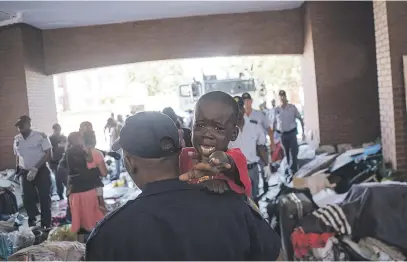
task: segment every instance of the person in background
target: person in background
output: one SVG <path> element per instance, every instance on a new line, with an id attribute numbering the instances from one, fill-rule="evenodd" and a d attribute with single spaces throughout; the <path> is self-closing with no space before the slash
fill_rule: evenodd
<path id="1" fill-rule="evenodd" d="M 141 112 L 127 119 L 117 144 L 123 149 L 126 168 L 134 182 L 143 191 L 136 199 L 128 202 L 116 212 L 110 213 L 93 231 L 86 244 L 86 260 L 91 261 L 241 261 L 259 260 L 266 261 L 276 260 L 280 251 L 280 238 L 254 208 L 244 201 L 240 195 L 230 192 L 223 194 L 214 194 L 199 185 L 191 185 L 179 180 L 180 172 L 178 163 L 181 149 L 178 130 L 171 118 L 158 112 Z"/>
<path id="2" fill-rule="evenodd" d="M 119 126 L 120 124 L 121 128 L 124 124 L 123 116 L 120 114 L 118 115 L 117 116 L 117 122 Z"/>
<path id="3" fill-rule="evenodd" d="M 270 146 L 273 151 L 274 148 L 274 138 L 273 131 L 271 127 L 271 124 L 269 120 L 261 111 L 255 110 L 252 107 L 252 103 L 253 101 L 251 96 L 249 93 L 245 93 L 241 96 L 244 102 L 245 116 L 245 118 L 252 123 L 260 125 L 263 128 L 264 132 L 268 134 L 270 138 L 271 145 Z"/>
<path id="4" fill-rule="evenodd" d="M 89 121 L 85 121 L 80 124 L 79 132 L 81 133 L 86 147 L 91 148 L 95 148 L 96 144 L 96 136 L 92 125 Z"/>
<path id="5" fill-rule="evenodd" d="M 53 134 L 49 137 L 52 147 L 52 157 L 50 161 L 50 166 L 51 170 L 55 176 L 57 191 L 58 197 L 59 195 L 60 200 L 64 199 L 64 185 L 66 186 L 67 181 L 66 172 L 57 172 L 59 163 L 65 151 L 67 139 L 61 132 L 61 126 L 58 124 L 54 124 L 52 128 L 53 128 Z"/>
<path id="6" fill-rule="evenodd" d="M 261 158 L 267 167 L 268 163 L 267 151 L 264 146 L 266 143 L 266 138 L 262 128 L 258 125 L 245 120 L 244 113 L 243 101 L 241 97 L 237 96 L 233 98 L 237 101 L 239 107 L 238 126 L 240 130 L 238 136 L 236 140 L 229 143 L 229 148 L 239 148 L 242 152 L 246 158 L 247 162 L 247 166 L 252 187 L 252 197 L 256 202 L 259 195 L 259 178 L 263 171 L 261 166 L 258 164 Z"/>
<path id="7" fill-rule="evenodd" d="M 15 136 L 13 145 L 14 153 L 16 156 L 16 171 L 19 177 L 22 190 L 24 207 L 29 218 L 28 220 L 29 226 L 36 226 L 36 217 L 39 213 L 36 203 L 37 193 L 38 193 L 41 210 L 41 226 L 48 229 L 51 225 L 51 199 L 50 195 L 51 185 L 51 175 L 47 163 L 51 158 L 52 151 L 51 153 L 52 146 L 48 137 L 44 133 L 32 130 L 31 127 L 31 118 L 25 115 L 20 117 L 15 125 L 18 129 L 20 133 Z"/>
<path id="8" fill-rule="evenodd" d="M 72 232 L 89 233 L 104 216 L 104 202 L 100 202 L 97 188 L 100 188 L 100 181 L 99 176 L 107 176 L 107 170 L 102 153 L 95 149 L 88 149 L 85 145 L 82 136 L 80 132 L 73 132 L 68 137 L 68 147 L 66 151 L 66 163 L 69 170 L 69 178 L 68 182 L 69 194 L 69 203 L 72 219 L 71 230 Z M 91 157 L 91 161 L 89 161 L 89 157 Z"/>
<path id="9" fill-rule="evenodd" d="M 122 125 L 113 119 L 110 119 L 108 122 L 110 133 L 110 148 L 111 148 L 113 144 L 119 136 Z M 115 159 L 115 165 L 116 169 L 114 175 L 111 179 L 114 180 L 116 180 L 120 178 L 122 164 L 121 157 L 117 159 Z M 118 154 L 121 154 L 119 150 Z"/>
<path id="10" fill-rule="evenodd" d="M 281 105 L 276 108 L 276 115 L 275 119 L 276 129 L 281 136 L 281 143 L 282 143 L 289 167 L 288 171 L 289 173 L 288 179 L 290 180 L 292 175 L 298 170 L 297 156 L 298 154 L 297 127 L 296 119 L 300 119 L 299 120 L 302 126 L 302 130 L 304 130 L 304 125 L 303 120 L 296 106 L 292 104 L 288 103 L 286 92 L 280 89 L 279 94 Z M 303 138 L 304 140 L 304 133 Z"/>
<path id="11" fill-rule="evenodd" d="M 110 137 L 112 125 L 112 122 L 116 122 L 115 120 L 114 113 L 111 113 L 111 115 L 107 120 L 106 124 L 104 128 L 104 132 L 105 138 L 107 141 L 106 132 L 107 131 L 109 132 L 107 132 Z"/>
<path id="12" fill-rule="evenodd" d="M 182 147 L 186 147 L 188 143 L 188 145 L 192 145 L 191 138 L 191 132 L 190 130 L 186 128 L 182 128 L 181 122 L 179 121 L 179 117 L 178 117 L 172 107 L 167 107 L 163 109 L 162 113 L 168 116 L 173 120 L 176 125 L 177 126 L 180 137 L 180 139 Z"/>

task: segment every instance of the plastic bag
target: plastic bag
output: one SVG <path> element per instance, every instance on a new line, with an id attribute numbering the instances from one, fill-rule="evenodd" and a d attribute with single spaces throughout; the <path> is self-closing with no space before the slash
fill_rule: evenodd
<path id="1" fill-rule="evenodd" d="M 77 235 L 76 233 L 71 231 L 71 225 L 65 225 L 58 227 L 54 228 L 49 232 L 47 241 L 76 241 L 77 239 Z"/>
<path id="2" fill-rule="evenodd" d="M 13 252 L 13 244 L 10 239 L 7 233 L 0 233 L 0 258 L 5 259 L 7 259 Z"/>
<path id="3" fill-rule="evenodd" d="M 18 231 L 15 231 L 8 233 L 10 239 L 13 244 L 13 248 L 14 252 L 23 248 L 25 248 L 33 245 L 35 241 L 35 236 L 33 232 L 31 230 L 28 225 L 28 221 L 27 220 L 22 224 L 24 225 L 20 226 Z"/>

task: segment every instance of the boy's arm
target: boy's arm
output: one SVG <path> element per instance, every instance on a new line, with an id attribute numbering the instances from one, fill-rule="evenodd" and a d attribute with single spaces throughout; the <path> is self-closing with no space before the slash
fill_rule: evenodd
<path id="1" fill-rule="evenodd" d="M 234 180 L 237 185 L 244 187 L 246 194 L 251 195 L 251 182 L 248 173 L 247 165 L 247 161 L 240 149 L 236 148 L 231 148 L 233 149 L 229 149 L 226 153 L 229 159 L 229 164 L 230 162 L 231 167 L 230 171 L 224 173 L 224 175 Z"/>

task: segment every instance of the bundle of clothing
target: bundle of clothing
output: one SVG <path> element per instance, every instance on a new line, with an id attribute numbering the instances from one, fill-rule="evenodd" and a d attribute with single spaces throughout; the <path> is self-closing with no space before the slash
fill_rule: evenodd
<path id="1" fill-rule="evenodd" d="M 311 210 L 303 205 L 306 201 L 300 201 L 307 211 L 311 211 L 308 215 L 298 220 L 297 225 L 291 234 L 290 240 L 292 246 L 284 251 L 293 252 L 293 260 L 320 261 L 332 261 L 367 260 L 371 261 L 382 260 L 406 260 L 407 250 L 407 223 L 405 223 L 407 215 L 407 183 L 401 183 L 366 183 L 353 186 L 342 203 L 327 206 Z M 282 234 L 283 239 L 288 234 Z M 282 224 L 287 223 L 281 220 Z"/>
<path id="2" fill-rule="evenodd" d="M 10 215 L 14 214 L 18 212 L 17 200 L 12 190 L 12 188 L 8 188 L 0 187 L 0 219 L 1 221 L 1 216 L 6 215 Z"/>
<path id="3" fill-rule="evenodd" d="M 59 241 L 61 242 L 52 242 L 46 241 L 46 242 L 20 250 L 8 258 L 8 260 L 13 261 L 84 261 L 85 253 L 85 245 L 81 243 L 77 242 Z"/>

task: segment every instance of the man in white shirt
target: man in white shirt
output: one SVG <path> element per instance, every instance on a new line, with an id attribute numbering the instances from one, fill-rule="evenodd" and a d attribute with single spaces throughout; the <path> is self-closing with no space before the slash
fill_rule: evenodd
<path id="1" fill-rule="evenodd" d="M 259 194 L 259 177 L 263 172 L 262 168 L 259 164 L 260 158 L 258 155 L 258 150 L 263 150 L 266 143 L 266 137 L 263 129 L 257 123 L 253 123 L 248 117 L 244 115 L 244 109 L 241 101 L 237 101 L 240 109 L 238 121 L 239 132 L 238 136 L 236 140 L 229 143 L 229 148 L 239 148 L 242 152 L 246 158 L 249 175 L 252 185 L 252 197 L 255 199 Z M 267 161 L 266 165 L 268 165 L 268 161 L 267 157 L 261 157 L 266 158 L 262 161 Z M 236 100 L 239 100 L 240 97 L 235 97 Z M 264 151 L 261 155 L 266 155 Z"/>
<path id="2" fill-rule="evenodd" d="M 50 195 L 51 185 L 51 178 L 49 169 L 47 163 L 51 158 L 52 154 L 51 150 L 52 146 L 48 137 L 43 133 L 31 129 L 31 118 L 25 115 L 20 117 L 15 125 L 20 132 L 14 138 L 13 149 L 16 156 L 16 172 L 19 178 L 23 196 L 23 204 L 28 216 L 28 222 L 29 226 L 36 226 L 36 216 L 41 213 L 41 227 L 48 228 L 51 226 L 51 199 Z M 39 213 L 36 203 L 36 196 L 39 197 L 41 212 Z"/>
<path id="3" fill-rule="evenodd" d="M 271 124 L 268 118 L 262 112 L 258 110 L 254 110 L 252 107 L 252 103 L 253 101 L 251 95 L 248 93 L 243 93 L 242 97 L 244 104 L 245 115 L 251 122 L 252 123 L 257 124 L 261 127 L 263 128 L 263 132 L 268 134 L 270 138 L 271 146 L 270 144 L 271 149 L 274 149 L 274 140 L 273 131 L 271 127 Z"/>
<path id="4" fill-rule="evenodd" d="M 297 128 L 297 124 L 296 119 L 300 119 L 299 120 L 304 131 L 304 125 L 303 120 L 296 106 L 292 104 L 288 103 L 286 94 L 284 90 L 280 90 L 279 94 L 281 102 L 281 106 L 276 108 L 276 115 L 275 120 L 276 129 L 281 135 L 281 140 L 287 160 L 287 164 L 289 162 L 291 174 L 295 174 L 298 169 L 297 157 L 298 153 Z M 304 140 L 304 133 L 303 138 Z"/>

